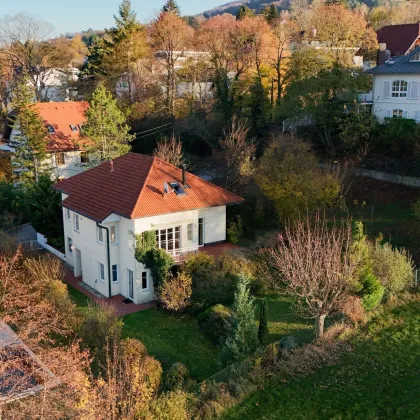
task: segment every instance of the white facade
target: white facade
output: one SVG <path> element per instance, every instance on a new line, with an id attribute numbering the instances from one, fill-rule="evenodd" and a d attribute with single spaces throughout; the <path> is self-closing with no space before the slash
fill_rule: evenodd
<path id="1" fill-rule="evenodd" d="M 169 253 L 177 260 L 184 255 L 196 252 L 203 245 L 226 240 L 226 206 L 215 207 L 181 212 L 136 219 L 128 219 L 113 213 L 99 225 L 106 227 L 110 230 L 109 261 L 111 280 L 108 271 L 108 257 L 107 234 L 105 229 L 101 230 L 93 220 L 63 207 L 66 261 L 73 266 L 75 276 L 103 295 L 109 298 L 109 288 L 111 283 L 111 296 L 122 295 L 137 304 L 146 303 L 154 300 L 153 280 L 150 271 L 135 259 L 135 236 L 146 231 L 157 231 L 158 245 Z M 63 200 L 68 196 L 62 194 Z"/>
<path id="2" fill-rule="evenodd" d="M 383 74 L 374 76 L 373 89 L 373 112 L 380 122 L 384 122 L 384 118 L 399 117 L 416 120 L 420 124 L 420 74 Z"/>

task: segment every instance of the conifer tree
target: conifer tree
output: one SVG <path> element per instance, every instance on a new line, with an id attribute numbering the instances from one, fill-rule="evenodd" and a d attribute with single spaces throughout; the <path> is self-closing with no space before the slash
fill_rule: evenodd
<path id="1" fill-rule="evenodd" d="M 268 337 L 269 332 L 268 319 L 268 309 L 267 300 L 263 299 L 261 303 L 260 310 L 260 317 L 258 331 L 258 337 L 261 344 L 265 344 L 266 341 Z"/>
<path id="2" fill-rule="evenodd" d="M 181 13 L 180 8 L 175 0 L 167 0 L 167 1 L 163 7 L 162 8 L 162 12 L 165 13 L 170 12 L 174 13 L 179 16 L 180 16 Z"/>
<path id="3" fill-rule="evenodd" d="M 267 22 L 268 23 L 270 24 L 280 17 L 280 14 L 275 4 L 270 4 L 272 5 L 267 5 L 263 11 L 263 15 Z"/>
<path id="4" fill-rule="evenodd" d="M 126 123 L 126 118 L 121 110 L 117 107 L 117 100 L 113 98 L 112 94 L 103 86 L 99 86 L 93 94 L 91 103 L 86 112 L 87 121 L 83 129 L 83 134 L 86 139 L 88 153 L 92 155 L 93 161 L 99 162 L 111 160 L 130 151 L 129 141 L 135 137 L 129 134 L 129 127 Z"/>
<path id="5" fill-rule="evenodd" d="M 47 155 L 46 146 L 48 134 L 46 127 L 42 119 L 32 104 L 35 96 L 34 90 L 31 87 L 27 74 L 23 73 L 20 77 L 15 87 L 13 94 L 13 107 L 16 113 L 15 119 L 11 119 L 14 129 L 18 134 L 14 137 L 12 145 L 15 149 L 12 164 L 18 175 L 16 182 L 38 182 L 42 164 Z"/>
<path id="6" fill-rule="evenodd" d="M 242 20 L 246 17 L 254 17 L 255 15 L 254 11 L 247 6 L 245 5 L 241 5 L 243 6 L 240 6 L 237 12 L 236 17 L 237 20 Z"/>
<path id="7" fill-rule="evenodd" d="M 222 351 L 222 359 L 227 363 L 235 362 L 250 354 L 255 351 L 258 345 L 258 334 L 256 325 L 254 320 L 255 312 L 254 298 L 250 294 L 249 281 L 242 273 L 239 278 L 234 300 L 234 325 L 230 335 L 227 339 L 224 347 Z"/>

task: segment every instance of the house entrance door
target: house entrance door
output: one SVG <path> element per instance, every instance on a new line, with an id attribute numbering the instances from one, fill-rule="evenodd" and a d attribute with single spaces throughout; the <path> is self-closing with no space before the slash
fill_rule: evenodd
<path id="1" fill-rule="evenodd" d="M 132 270 L 128 270 L 128 298 L 132 300 L 134 300 L 134 273 Z"/>
<path id="2" fill-rule="evenodd" d="M 81 277 L 82 275 L 82 261 L 81 252 L 80 250 L 76 248 L 75 251 L 75 259 L 74 276 L 77 277 Z"/>

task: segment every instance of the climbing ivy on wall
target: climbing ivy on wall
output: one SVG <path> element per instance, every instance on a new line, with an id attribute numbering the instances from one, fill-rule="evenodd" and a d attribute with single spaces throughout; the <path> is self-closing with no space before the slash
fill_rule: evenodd
<path id="1" fill-rule="evenodd" d="M 135 256 L 136 260 L 142 263 L 144 262 L 145 254 L 149 251 L 156 249 L 156 235 L 155 231 L 147 231 L 140 234 L 136 235 L 136 245 Z"/>

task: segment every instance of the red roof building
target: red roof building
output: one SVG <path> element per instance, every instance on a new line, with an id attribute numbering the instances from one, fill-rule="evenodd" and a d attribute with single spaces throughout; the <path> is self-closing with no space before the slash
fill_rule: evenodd
<path id="1" fill-rule="evenodd" d="M 237 195 L 227 191 L 190 173 L 186 173 L 186 187 L 182 184 L 183 170 L 165 162 L 158 158 L 133 153 L 129 153 L 114 160 L 100 165 L 87 171 L 57 183 L 54 188 L 69 196 L 62 201 L 62 206 L 98 222 L 105 220 L 110 214 L 114 213 L 129 219 L 134 219 L 198 209 L 222 206 L 240 203 L 244 200 Z M 182 192 L 177 191 L 177 186 L 181 186 Z M 168 190 L 164 192 L 165 185 Z"/>
<path id="2" fill-rule="evenodd" d="M 386 26 L 382 28 L 377 32 L 378 42 L 386 44 L 386 49 L 390 51 L 392 57 L 405 55 L 420 45 L 420 22 L 419 23 L 395 25 Z"/>
<path id="3" fill-rule="evenodd" d="M 47 150 L 52 153 L 59 152 L 71 151 L 80 149 L 80 130 L 82 125 L 86 123 L 85 111 L 89 108 L 89 102 L 83 101 L 81 102 L 56 102 L 36 103 L 34 107 L 44 121 L 49 131 L 49 136 Z"/>

